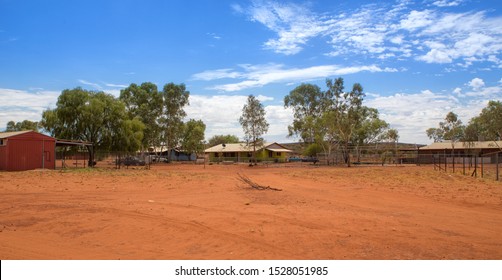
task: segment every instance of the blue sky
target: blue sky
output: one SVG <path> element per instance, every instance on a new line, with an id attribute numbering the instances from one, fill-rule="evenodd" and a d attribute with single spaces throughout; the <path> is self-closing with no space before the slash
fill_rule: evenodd
<path id="1" fill-rule="evenodd" d="M 153 82 L 161 88 L 166 82 L 185 83 L 191 94 L 190 106 L 186 108 L 189 118 L 201 119 L 207 124 L 206 137 L 221 134 L 243 135 L 238 119 L 247 94 L 257 95 L 266 108 L 267 118 L 271 125 L 265 140 L 287 142 L 296 140 L 287 136 L 287 126 L 292 122 L 292 111 L 283 108 L 283 97 L 302 82 L 315 83 L 325 90 L 325 79 L 343 77 L 347 89 L 355 82 L 361 83 L 366 93 L 365 105 L 379 109 L 382 118 L 399 131 L 401 142 L 429 143 L 424 130 L 436 126 L 450 110 L 457 113 L 465 123 L 480 112 L 489 100 L 502 100 L 502 2 L 474 0 L 318 1 L 192 1 L 188 0 L 172 1 L 149 0 L 135 1 L 40 1 L 0 0 L 0 131 L 9 120 L 40 120 L 42 110 L 54 107 L 61 90 L 78 86 L 93 90 L 101 90 L 118 96 L 121 89 L 132 83 Z"/>

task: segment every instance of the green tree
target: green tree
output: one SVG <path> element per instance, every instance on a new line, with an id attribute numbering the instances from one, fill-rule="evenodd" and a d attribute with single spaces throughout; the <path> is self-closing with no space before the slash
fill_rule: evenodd
<path id="1" fill-rule="evenodd" d="M 306 156 L 312 157 L 316 157 L 319 153 L 323 152 L 323 148 L 318 144 L 316 143 L 312 143 L 307 146 L 303 154 Z"/>
<path id="2" fill-rule="evenodd" d="M 398 131 L 395 129 L 389 129 L 385 134 L 385 138 L 391 141 L 396 144 L 398 143 L 399 135 Z"/>
<path id="3" fill-rule="evenodd" d="M 435 142 L 442 142 L 444 138 L 444 132 L 439 128 L 430 128 L 426 130 L 426 132 L 427 136 Z"/>
<path id="4" fill-rule="evenodd" d="M 449 112 L 443 121 L 439 123 L 439 128 L 430 128 L 426 130 L 426 132 L 429 138 L 433 138 L 436 143 L 436 139 L 441 140 L 439 141 L 445 140 L 449 140 L 451 143 L 452 151 L 451 153 L 454 158 L 455 150 L 455 145 L 459 140 L 464 139 L 464 134 L 465 126 L 463 126 L 461 121 L 455 113 Z M 453 172 L 455 169 L 455 162 L 453 159 Z"/>
<path id="5" fill-rule="evenodd" d="M 337 139 L 343 154 L 346 163 L 349 168 L 351 166 L 350 153 L 349 147 L 353 138 L 353 136 L 357 128 L 360 127 L 364 117 L 362 107 L 362 103 L 365 95 L 362 87 L 359 83 L 355 83 L 350 92 L 344 92 L 343 78 L 338 78 L 334 80 L 327 79 L 326 84 L 328 88 L 326 94 L 329 105 L 328 110 L 325 112 L 327 120 L 326 119 L 328 139 Z"/>
<path id="6" fill-rule="evenodd" d="M 183 132 L 183 119 L 186 115 L 184 107 L 189 104 L 189 91 L 187 91 L 184 84 L 177 85 L 173 83 L 169 83 L 163 87 L 162 96 L 163 100 L 162 105 L 163 110 L 159 122 L 161 125 L 162 135 L 161 137 L 168 150 L 179 145 Z"/>
<path id="7" fill-rule="evenodd" d="M 394 144 L 394 151 L 395 161 L 397 164 L 397 158 L 398 154 L 397 143 L 398 145 L 399 136 L 398 131 L 395 129 L 391 129 L 387 130 L 384 136 L 384 138 L 393 142 Z"/>
<path id="8" fill-rule="evenodd" d="M 39 130 L 40 125 L 39 122 L 35 122 L 27 120 L 24 120 L 21 122 L 8 121 L 5 132 L 23 131 L 27 130 L 31 130 L 36 132 L 40 131 Z"/>
<path id="9" fill-rule="evenodd" d="M 478 116 L 472 118 L 469 122 L 464 131 L 464 141 L 469 142 L 470 145 L 473 142 L 481 140 L 488 141 L 494 141 L 494 145 L 498 146 L 497 141 L 502 140 L 502 102 L 498 101 L 489 101 L 488 105 L 484 108 Z M 502 146 L 498 148 L 502 150 Z"/>
<path id="10" fill-rule="evenodd" d="M 140 143 L 142 139 L 141 123 L 138 119 L 134 120 L 129 125 L 124 104 L 110 95 L 103 92 L 88 91 L 79 87 L 71 90 L 63 90 L 56 104 L 56 108 L 43 111 L 41 124 L 51 135 L 58 138 L 79 140 L 91 142 L 93 147 L 88 147 L 89 157 L 89 166 L 93 166 L 94 160 L 94 154 L 96 150 L 103 150 L 107 151 L 116 149 L 125 150 L 134 150 L 134 146 L 128 146 L 138 142 L 125 141 L 121 138 L 130 137 L 130 132 L 135 133 L 132 137 L 138 139 Z"/>
<path id="11" fill-rule="evenodd" d="M 453 112 L 449 112 L 445 117 L 444 121 L 439 122 L 439 128 L 430 128 L 426 130 L 427 136 L 435 142 L 441 142 L 445 140 L 448 140 L 454 143 L 464 138 L 464 131 L 465 127 L 462 124 L 461 120 L 459 120 L 457 115 Z"/>
<path id="12" fill-rule="evenodd" d="M 362 120 L 356 128 L 351 141 L 355 148 L 358 159 L 360 162 L 361 146 L 366 146 L 370 144 L 378 142 L 386 138 L 389 128 L 389 124 L 383 120 L 379 119 L 379 113 L 377 109 L 364 106 L 361 109 Z"/>
<path id="13" fill-rule="evenodd" d="M 162 96 L 159 92 L 156 85 L 146 81 L 139 86 L 133 83 L 128 87 L 122 90 L 121 90 L 119 98 L 125 105 L 129 120 L 137 118 L 144 124 L 144 135 L 143 140 L 139 149 L 142 149 L 160 145 L 160 128 L 159 121 L 162 111 Z"/>
<path id="14" fill-rule="evenodd" d="M 230 135 L 215 135 L 208 140 L 208 147 L 212 147 L 220 144 L 237 143 L 239 143 L 239 139 L 237 136 L 228 134 Z"/>
<path id="15" fill-rule="evenodd" d="M 465 128 L 462 124 L 462 122 L 455 113 L 451 112 L 449 112 L 446 116 L 444 122 L 440 122 L 439 127 L 440 125 L 440 128 L 443 132 L 443 138 L 446 140 L 450 140 L 453 144 L 463 138 L 464 128 Z"/>
<path id="16" fill-rule="evenodd" d="M 317 86 L 309 84 L 302 84 L 289 93 L 284 100 L 285 108 L 292 108 L 294 117 L 293 124 L 288 127 L 290 136 L 297 135 L 307 144 L 315 143 L 322 148 L 328 159 L 328 164 L 333 149 L 337 147 L 342 151 L 346 163 L 350 167 L 350 158 L 349 147 L 353 144 L 356 148 L 362 145 L 380 140 L 388 128 L 388 124 L 379 118 L 377 109 L 362 106 L 364 95 L 362 86 L 358 83 L 354 84 L 350 92 L 345 92 L 343 78 L 338 78 L 334 80 L 326 79 L 327 90 L 323 91 Z"/>
<path id="17" fill-rule="evenodd" d="M 244 132 L 245 139 L 247 143 L 253 145 L 253 162 L 256 163 L 256 147 L 261 144 L 262 141 L 261 136 L 268 131 L 269 125 L 265 118 L 265 110 L 263 106 L 258 99 L 252 95 L 248 95 L 247 103 L 243 106 L 242 114 L 239 121 L 243 128 Z"/>
<path id="18" fill-rule="evenodd" d="M 204 152 L 204 146 L 205 132 L 206 126 L 202 120 L 197 120 L 191 119 L 184 124 L 183 135 L 181 141 L 181 145 L 184 151 L 190 154 L 194 153 L 198 155 Z"/>
<path id="19" fill-rule="evenodd" d="M 490 141 L 497 141 L 502 139 L 502 101 L 489 101 L 488 105 L 483 109 L 478 117 L 478 121 L 480 126 L 480 131 L 485 140 Z"/>
<path id="20" fill-rule="evenodd" d="M 139 151 L 142 147 L 142 142 L 144 135 L 145 126 L 141 120 L 137 118 L 123 120 L 117 130 L 116 130 L 112 139 L 112 144 L 109 150 L 122 152 L 133 153 Z"/>
<path id="21" fill-rule="evenodd" d="M 301 84 L 301 85 L 292 90 L 284 99 L 284 107 L 293 109 L 293 117 L 294 117 L 292 125 L 288 126 L 289 136 L 295 135 L 300 137 L 303 142 L 308 144 L 315 143 L 320 134 L 320 127 L 319 122 L 323 113 L 324 105 L 326 102 L 324 94 L 317 85 L 307 84 Z"/>

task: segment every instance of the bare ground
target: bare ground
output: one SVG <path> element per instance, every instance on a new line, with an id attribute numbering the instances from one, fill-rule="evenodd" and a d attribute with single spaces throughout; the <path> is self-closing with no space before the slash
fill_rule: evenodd
<path id="1" fill-rule="evenodd" d="M 150 169 L 104 170 L 0 172 L 0 259 L 473 259 L 502 259 L 502 183 L 433 171 L 432 166 L 378 167 L 323 167 L 303 166 L 289 167 L 230 165 L 161 165 Z M 279 191 L 254 189 L 238 178 L 239 172 L 259 185 L 282 189 Z"/>

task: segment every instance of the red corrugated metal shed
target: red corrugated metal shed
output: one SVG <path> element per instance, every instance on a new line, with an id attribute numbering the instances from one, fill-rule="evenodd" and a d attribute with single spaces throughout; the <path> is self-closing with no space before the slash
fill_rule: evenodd
<path id="1" fill-rule="evenodd" d="M 32 131 L 20 131 L 18 132 L 6 132 L 0 133 L 0 170 L 15 171 L 29 170 L 41 168 L 51 169 L 55 169 L 55 147 L 56 139 L 52 137 Z"/>

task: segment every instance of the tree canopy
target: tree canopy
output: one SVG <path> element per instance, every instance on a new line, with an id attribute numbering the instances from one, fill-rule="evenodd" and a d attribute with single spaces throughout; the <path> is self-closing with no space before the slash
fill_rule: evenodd
<path id="1" fill-rule="evenodd" d="M 192 153 L 199 154 L 203 153 L 204 149 L 204 145 L 205 133 L 206 126 L 202 120 L 197 120 L 191 119 L 183 125 L 183 132 L 181 140 L 181 145 L 182 149 L 190 154 Z"/>
<path id="2" fill-rule="evenodd" d="M 39 122 L 35 122 L 27 120 L 24 120 L 21 122 L 8 121 L 5 132 L 11 132 L 18 131 L 31 130 L 36 132 L 40 131 L 39 130 L 40 125 Z"/>
<path id="3" fill-rule="evenodd" d="M 321 133 L 318 121 L 322 115 L 325 104 L 325 99 L 324 94 L 317 85 L 307 84 L 301 84 L 301 85 L 292 90 L 284 99 L 284 108 L 293 108 L 293 115 L 294 117 L 292 125 L 288 126 L 289 136 L 297 135 L 306 143 L 312 143 L 316 142 L 316 138 Z"/>
<path id="4" fill-rule="evenodd" d="M 52 136 L 59 138 L 81 140 L 91 142 L 94 146 L 88 147 L 89 153 L 89 163 L 92 167 L 94 160 L 94 154 L 95 150 L 115 150 L 124 151 L 135 150 L 142 141 L 144 125 L 139 119 L 128 120 L 124 103 L 110 95 L 103 92 L 88 91 L 79 87 L 71 90 L 67 89 L 62 92 L 56 104 L 56 108 L 45 110 L 42 115 L 42 119 L 41 123 L 44 129 L 48 131 Z"/>
<path id="5" fill-rule="evenodd" d="M 125 89 L 121 90 L 119 99 L 124 103 L 129 120 L 130 119 L 138 118 L 145 125 L 144 132 L 144 136 L 140 147 L 144 149 L 152 146 L 156 146 L 160 144 L 160 127 L 159 120 L 163 109 L 162 102 L 162 96 L 159 92 L 156 85 L 150 82 L 146 82 L 139 85 L 133 83 Z"/>
<path id="6" fill-rule="evenodd" d="M 239 121 L 241 125 L 244 131 L 244 136 L 247 143 L 253 145 L 253 162 L 256 158 L 256 148 L 262 141 L 261 136 L 268 131 L 269 125 L 265 118 L 265 110 L 263 106 L 257 98 L 253 95 L 249 95 L 247 99 L 247 103 L 243 106 L 241 118 L 240 116 Z"/>
<path id="7" fill-rule="evenodd" d="M 471 141 L 476 141 L 482 139 L 488 141 L 495 141 L 502 140 L 502 101 L 489 101 L 487 105 L 481 112 L 479 115 L 471 119 L 465 130 L 465 134 L 466 140 Z"/>
<path id="8" fill-rule="evenodd" d="M 334 80 L 327 78 L 326 83 L 327 90 L 323 91 L 317 86 L 309 84 L 303 84 L 295 88 L 284 99 L 284 107 L 293 109 L 293 124 L 289 126 L 289 136 L 295 135 L 300 137 L 304 143 L 309 144 L 315 143 L 316 148 L 322 148 L 329 158 L 335 145 L 342 150 L 346 162 L 350 167 L 350 157 L 349 148 L 362 145 L 381 140 L 389 128 L 388 124 L 379 118 L 378 109 L 363 106 L 364 93 L 362 87 L 359 83 L 355 83 L 350 91 L 345 91 L 343 78 L 338 78 Z"/>
<path id="9" fill-rule="evenodd" d="M 435 142 L 441 142 L 445 140 L 451 141 L 452 145 L 457 141 L 471 142 L 478 141 L 498 141 L 502 139 L 502 101 L 489 101 L 486 107 L 482 109 L 479 115 L 470 119 L 468 125 L 464 126 L 461 121 L 455 113 L 451 112 L 448 113 L 443 121 L 439 123 L 439 127 L 435 128 L 430 128 L 426 130 L 427 136 Z"/>
<path id="10" fill-rule="evenodd" d="M 189 104 L 189 91 L 187 91 L 184 84 L 177 85 L 173 83 L 168 83 L 163 87 L 162 96 L 162 108 L 161 117 L 158 119 L 161 127 L 161 139 L 168 149 L 178 146 L 180 142 L 183 131 L 183 118 L 187 115 L 183 108 Z"/>
<path id="11" fill-rule="evenodd" d="M 229 135 L 215 135 L 210 138 L 207 143 L 208 147 L 212 147 L 220 144 L 235 143 L 239 143 L 239 139 L 237 136 L 228 134 Z"/>

